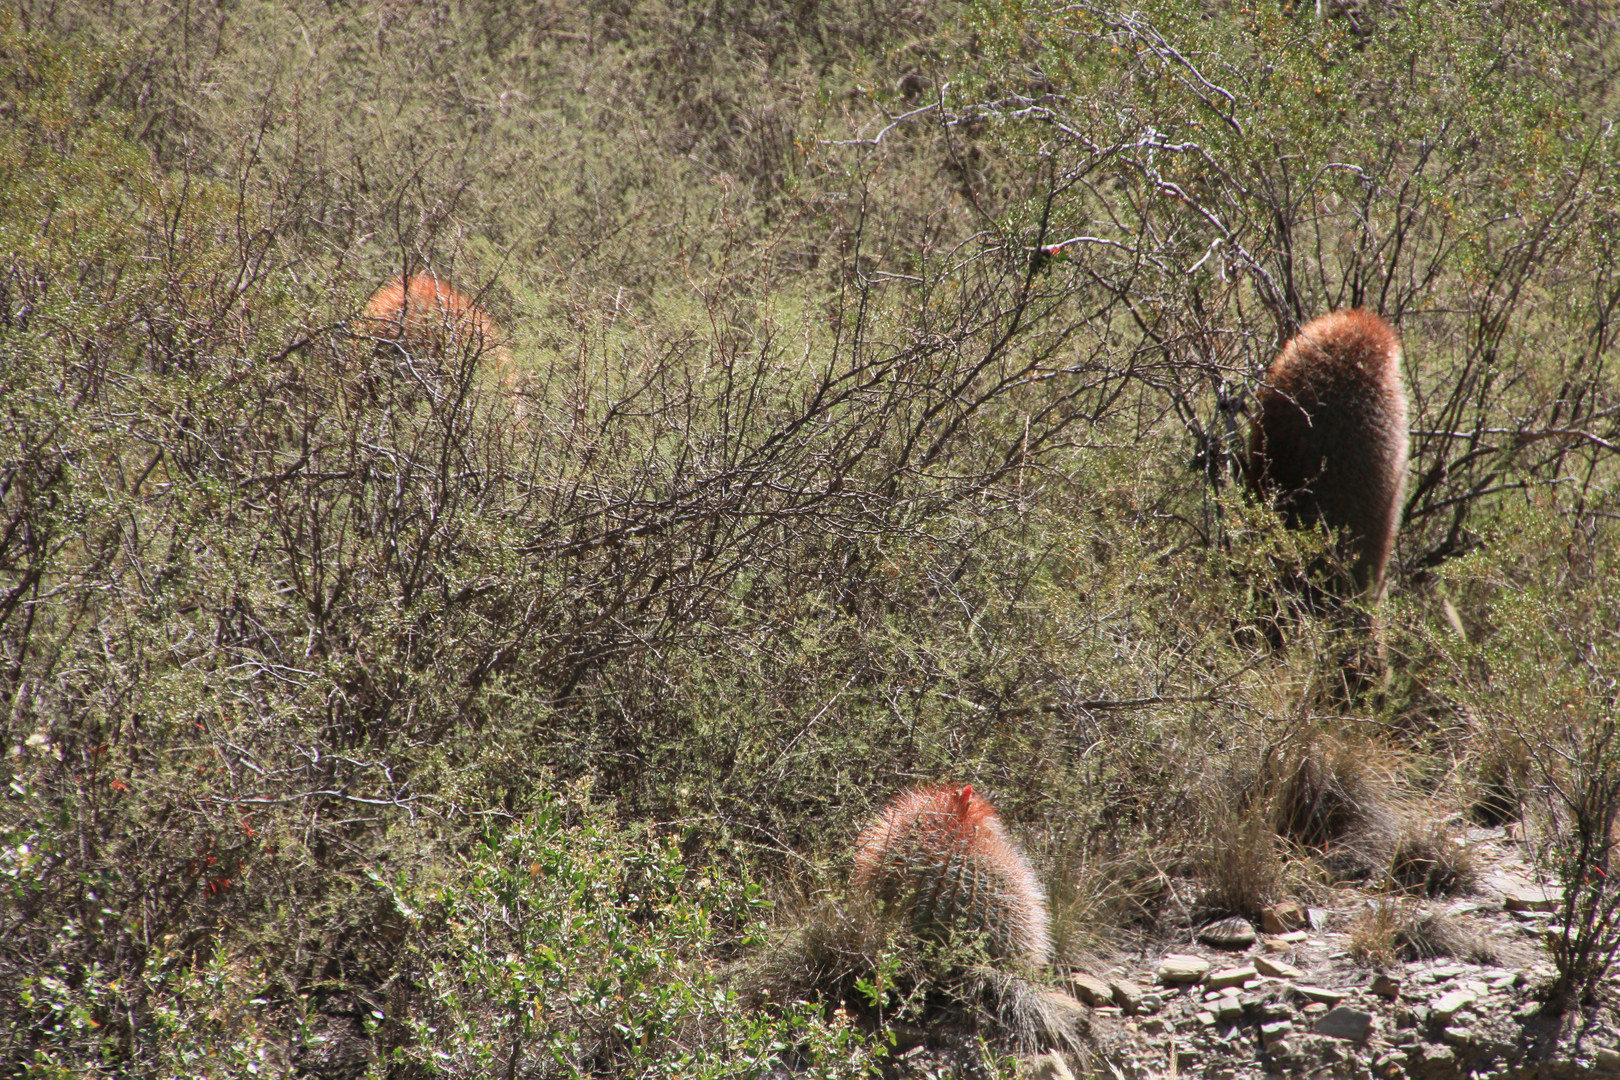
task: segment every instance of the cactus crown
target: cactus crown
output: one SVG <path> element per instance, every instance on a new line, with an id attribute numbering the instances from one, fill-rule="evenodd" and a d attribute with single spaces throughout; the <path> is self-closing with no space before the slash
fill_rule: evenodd
<path id="1" fill-rule="evenodd" d="M 1044 965 L 1051 956 L 1049 921 L 1044 892 L 1027 857 L 1006 834 L 992 806 L 968 786 L 913 789 L 892 801 L 858 839 L 852 882 L 920 936 L 941 942 L 966 936 L 983 941 L 990 956 Z"/>

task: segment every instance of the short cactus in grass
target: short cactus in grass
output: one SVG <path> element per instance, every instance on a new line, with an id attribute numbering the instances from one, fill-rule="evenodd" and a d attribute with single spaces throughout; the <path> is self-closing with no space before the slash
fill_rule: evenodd
<path id="1" fill-rule="evenodd" d="M 871 897 L 920 936 L 935 941 L 982 940 L 990 956 L 1043 966 L 1051 957 L 1049 919 L 1044 892 L 1026 855 L 1006 834 L 992 806 L 969 786 L 917 788 L 894 799 L 860 835 L 851 879 L 854 889 Z"/>

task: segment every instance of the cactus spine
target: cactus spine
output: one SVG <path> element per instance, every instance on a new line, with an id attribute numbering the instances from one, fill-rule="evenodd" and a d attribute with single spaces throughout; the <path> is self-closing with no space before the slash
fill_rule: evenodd
<path id="1" fill-rule="evenodd" d="M 1386 321 L 1371 312 L 1357 309 L 1333 312 L 1307 324 L 1283 348 L 1269 367 L 1251 437 L 1249 477 L 1257 492 L 1273 498 L 1290 525 L 1309 527 L 1319 522 L 1336 536 L 1341 555 L 1350 563 L 1356 590 L 1371 600 L 1380 596 L 1399 524 L 1401 494 L 1408 453 L 1407 407 L 1400 371 L 1402 353 L 1399 338 Z"/>
<path id="2" fill-rule="evenodd" d="M 939 941 L 965 934 L 983 940 L 991 956 L 1041 966 L 1051 959 L 1050 924 L 1043 890 L 1026 855 L 1006 834 L 992 807 L 969 786 L 913 789 L 893 800 L 859 836 L 851 883 L 921 936 Z"/>

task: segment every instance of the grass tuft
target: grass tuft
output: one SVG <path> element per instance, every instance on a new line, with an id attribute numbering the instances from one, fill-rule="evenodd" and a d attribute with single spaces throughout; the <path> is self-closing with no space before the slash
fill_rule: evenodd
<path id="1" fill-rule="evenodd" d="M 1367 907 L 1352 923 L 1349 930 L 1349 952 L 1356 961 L 1367 966 L 1389 968 L 1401 963 L 1440 958 L 1457 958 L 1481 965 L 1496 964 L 1502 955 L 1488 940 L 1466 929 L 1455 919 L 1420 903 L 1390 898 L 1369 902 Z"/>

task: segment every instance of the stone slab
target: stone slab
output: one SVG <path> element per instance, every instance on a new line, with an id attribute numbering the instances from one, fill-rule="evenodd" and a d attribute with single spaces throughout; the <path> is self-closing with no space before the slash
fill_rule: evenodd
<path id="1" fill-rule="evenodd" d="M 1184 954 L 1169 954 L 1161 960 L 1157 974 L 1159 981 L 1168 984 L 1185 984 L 1201 982 L 1212 966 L 1205 958 Z"/>
<path id="2" fill-rule="evenodd" d="M 1312 1030 L 1318 1034 L 1349 1041 L 1362 1042 L 1366 1040 L 1372 1029 L 1372 1015 L 1364 1011 L 1344 1006 L 1340 1006 L 1330 1010 L 1316 1020 Z"/>

